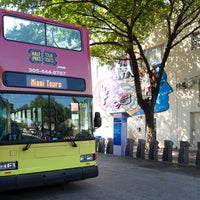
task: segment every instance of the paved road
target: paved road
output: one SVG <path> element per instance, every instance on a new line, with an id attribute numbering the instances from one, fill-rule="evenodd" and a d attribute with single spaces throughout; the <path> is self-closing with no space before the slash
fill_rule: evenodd
<path id="1" fill-rule="evenodd" d="M 192 166 L 179 166 L 176 164 L 169 164 L 153 161 L 139 159 L 135 159 L 127 157 L 117 157 L 112 155 L 98 154 L 99 176 L 91 179 L 65 184 L 24 190 L 5 193 L 0 194 L 0 199 L 3 200 L 47 200 L 79 200 L 77 199 L 86 200 L 158 200 L 200 200 L 200 168 Z"/>

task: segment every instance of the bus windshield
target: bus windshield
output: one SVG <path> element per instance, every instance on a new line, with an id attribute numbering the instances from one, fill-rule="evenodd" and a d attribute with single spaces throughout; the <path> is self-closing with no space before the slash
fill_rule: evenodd
<path id="1" fill-rule="evenodd" d="M 91 97 L 72 96 L 52 95 L 42 94 L 4 93 L 0 93 L 0 110 L 1 108 L 0 117 L 0 144 L 26 143 L 49 142 L 53 142 L 72 139 L 72 138 L 76 140 L 93 139 L 91 127 L 92 127 L 91 120 Z"/>

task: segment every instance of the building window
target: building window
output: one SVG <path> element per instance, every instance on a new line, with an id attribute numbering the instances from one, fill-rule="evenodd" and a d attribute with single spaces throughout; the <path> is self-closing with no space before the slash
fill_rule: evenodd
<path id="1" fill-rule="evenodd" d="M 145 52 L 144 52 L 147 59 L 150 65 L 161 63 L 163 54 L 163 51 L 164 45 L 160 45 L 149 49 L 146 49 Z"/>
<path id="2" fill-rule="evenodd" d="M 200 32 L 194 32 L 191 36 L 192 49 L 196 49 L 200 48 Z"/>

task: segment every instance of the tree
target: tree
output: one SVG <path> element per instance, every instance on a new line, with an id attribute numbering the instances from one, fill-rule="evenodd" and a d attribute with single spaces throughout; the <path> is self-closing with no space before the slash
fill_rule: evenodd
<path id="1" fill-rule="evenodd" d="M 136 88 L 137 100 L 139 105 L 144 111 L 146 122 L 146 136 L 147 144 L 156 140 L 156 134 L 154 124 L 154 108 L 160 87 L 161 79 L 167 60 L 172 49 L 189 36 L 200 28 L 200 0 L 155 0 L 151 1 L 147 0 L 62 0 L 42 0 L 38 2 L 29 0 L 25 0 L 22 2 L 18 0 L 13 0 L 9 1 L 5 0 L 1 3 L 17 6 L 15 5 L 19 5 L 18 8 L 22 10 L 29 11 L 32 9 L 38 14 L 57 19 L 80 24 L 87 27 L 89 29 L 91 37 L 91 55 L 98 57 L 104 62 L 111 63 L 117 59 L 121 59 L 124 54 L 128 54 L 131 62 L 134 73 L 134 79 Z M 161 63 L 156 78 L 144 53 L 144 41 L 154 29 L 161 25 L 166 32 L 166 43 Z M 136 56 L 136 52 L 139 52 L 145 64 L 149 76 L 151 87 L 152 99 L 146 98 L 142 95 L 142 90 L 140 82 L 140 74 L 139 67 Z"/>

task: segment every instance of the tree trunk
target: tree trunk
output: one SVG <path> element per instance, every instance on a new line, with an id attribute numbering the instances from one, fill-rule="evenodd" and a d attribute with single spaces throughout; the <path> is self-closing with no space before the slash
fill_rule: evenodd
<path id="1" fill-rule="evenodd" d="M 154 116 L 154 108 L 155 107 L 151 106 L 150 106 L 147 112 L 145 112 L 145 124 L 146 140 L 146 149 L 149 150 L 149 147 L 151 142 L 155 142 L 156 140 L 156 130 Z M 152 107 L 153 107 L 152 109 L 151 107 Z"/>

